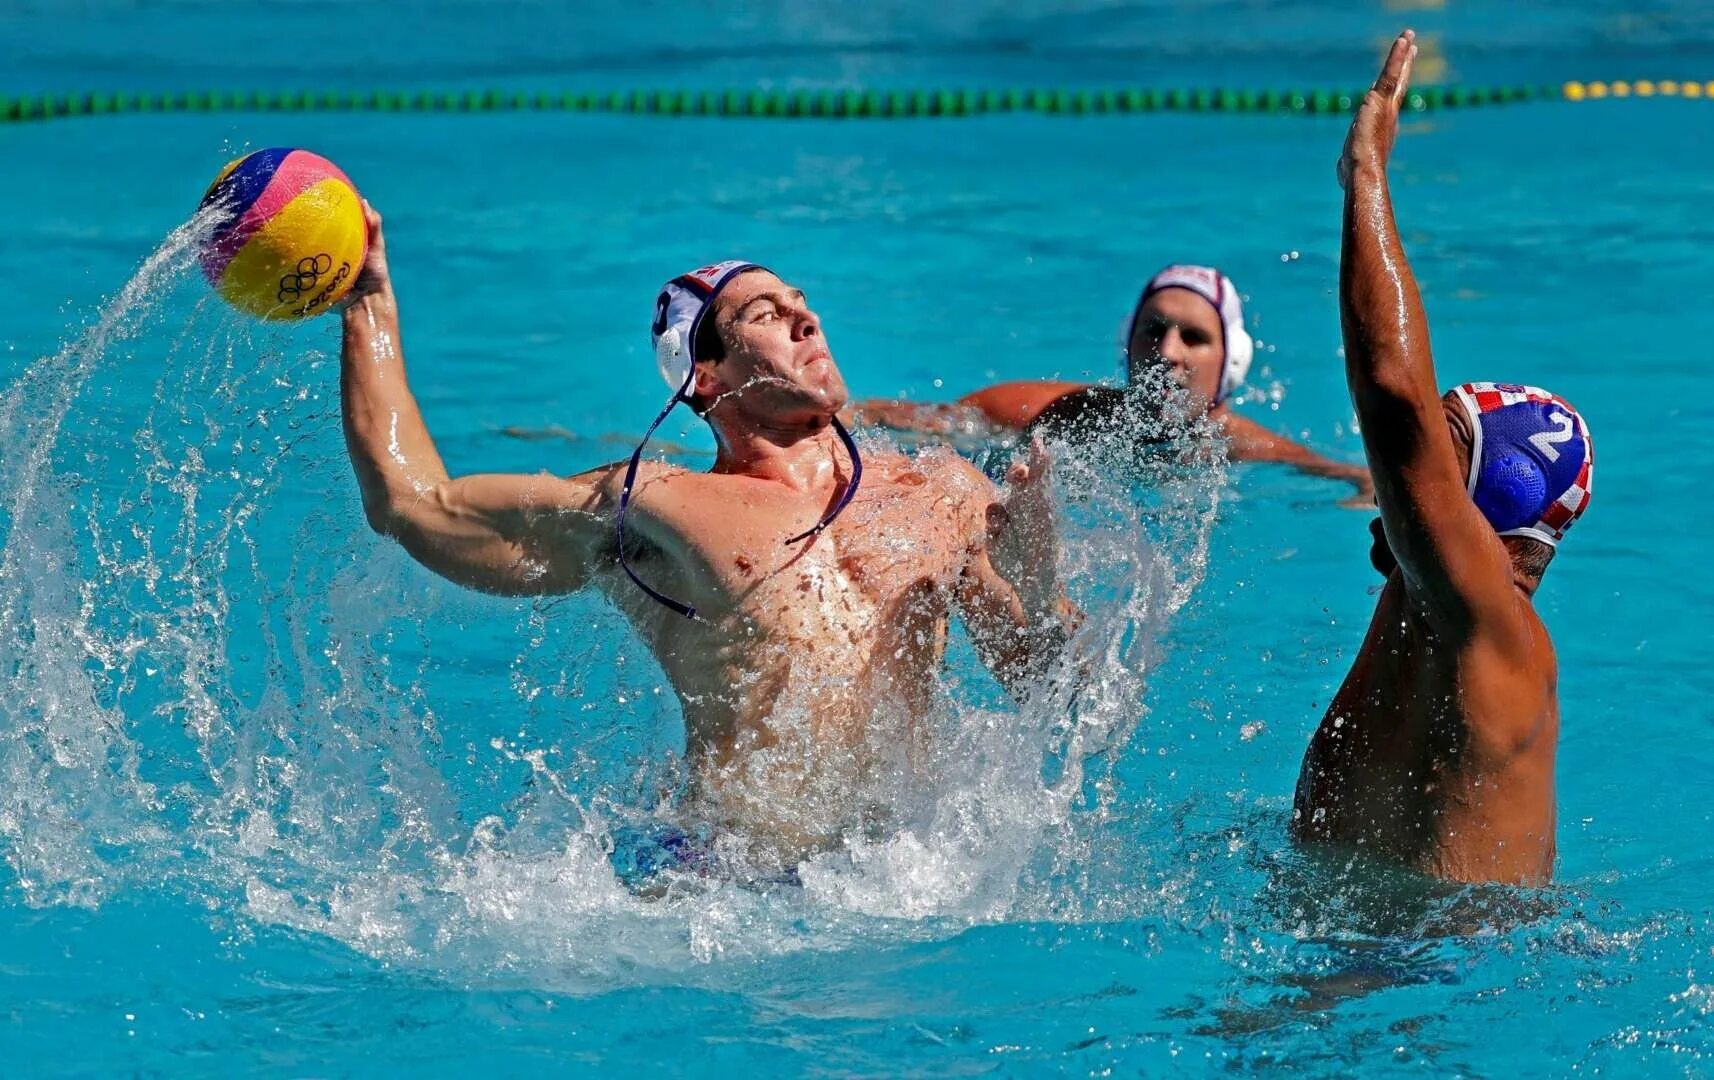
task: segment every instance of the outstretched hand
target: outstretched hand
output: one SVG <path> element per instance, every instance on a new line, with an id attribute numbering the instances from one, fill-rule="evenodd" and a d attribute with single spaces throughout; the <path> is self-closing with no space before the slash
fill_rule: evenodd
<path id="1" fill-rule="evenodd" d="M 1370 90 L 1365 93 L 1350 128 L 1337 168 L 1337 178 L 1342 189 L 1346 187 L 1353 172 L 1363 166 L 1385 171 L 1397 136 L 1399 115 L 1408 91 L 1412 65 L 1417 53 L 1414 31 L 1407 29 L 1395 39 L 1378 76 Z"/>

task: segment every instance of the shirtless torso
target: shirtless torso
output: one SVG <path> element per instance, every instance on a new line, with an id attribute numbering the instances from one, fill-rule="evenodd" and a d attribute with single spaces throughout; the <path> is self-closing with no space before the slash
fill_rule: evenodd
<path id="1" fill-rule="evenodd" d="M 830 842 L 858 816 L 885 815 L 878 794 L 925 765 L 930 733 L 921 727 L 931 710 L 952 614 L 1010 598 L 985 556 L 988 509 L 998 504 L 990 481 L 954 454 L 933 450 L 920 459 L 870 454 L 859 495 L 833 525 L 810 543 L 784 545 L 820 507 L 768 480 L 655 467 L 640 481 L 633 513 L 645 542 L 634 564 L 640 573 L 697 606 L 700 618 L 689 621 L 653 603 L 606 561 L 593 582 L 624 612 L 663 665 L 684 708 L 694 807 L 705 816 L 807 848 Z"/>
<path id="2" fill-rule="evenodd" d="M 1550 878 L 1555 854 L 1554 767 L 1558 720 L 1552 645 L 1524 595 L 1516 597 L 1521 643 L 1532 662 L 1522 665 L 1493 641 L 1436 632 L 1435 619 L 1412 601 L 1401 574 L 1395 572 L 1382 592 L 1357 660 L 1331 703 L 1305 755 L 1294 813 L 1294 830 L 1300 837 L 1367 852 L 1450 880 L 1540 882 Z"/>
<path id="3" fill-rule="evenodd" d="M 664 596 L 659 604 L 621 566 L 616 523 L 626 469 L 618 463 L 577 475 L 448 475 L 407 384 L 379 216 L 370 211 L 370 256 L 343 319 L 342 402 L 348 447 L 370 522 L 431 570 L 468 587 L 509 595 L 557 594 L 597 588 L 621 610 L 662 665 L 685 714 L 690 782 L 686 810 L 789 861 L 887 816 L 887 795 L 922 765 L 950 619 L 961 616 L 983 661 L 1017 694 L 1050 662 L 1065 639 L 1042 451 L 1013 466 L 1004 491 L 953 453 L 872 455 L 850 504 L 822 532 L 794 541 L 840 501 L 853 480 L 852 457 L 830 427 L 847 393 L 804 295 L 758 267 L 739 271 L 706 306 L 723 351 L 684 366 L 695 398 L 721 444 L 713 470 L 702 473 L 644 462 L 631 492 L 624 553 L 633 572 Z"/>
<path id="4" fill-rule="evenodd" d="M 1510 526 L 1504 538 L 1471 495 L 1476 428 L 1455 395 L 1442 399 L 1437 386 L 1421 300 L 1394 223 L 1386 172 L 1415 49 L 1409 32 L 1396 40 L 1380 78 L 1363 100 L 1339 165 L 1346 198 L 1340 293 L 1348 379 L 1362 427 L 1380 509 L 1372 560 L 1387 579 L 1359 654 L 1311 741 L 1300 773 L 1292 830 L 1299 839 L 1368 853 L 1450 880 L 1539 884 L 1550 879 L 1555 855 L 1554 765 L 1559 723 L 1554 648 L 1531 600 L 1552 548 Z M 1581 423 L 1567 411 L 1561 428 L 1547 428 L 1542 461 L 1553 462 Z M 1508 463 L 1513 491 L 1534 465 L 1522 453 Z"/>

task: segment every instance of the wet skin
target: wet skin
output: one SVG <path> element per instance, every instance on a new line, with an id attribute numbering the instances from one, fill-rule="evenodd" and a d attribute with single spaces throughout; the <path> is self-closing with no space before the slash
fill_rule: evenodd
<path id="1" fill-rule="evenodd" d="M 1350 388 L 1362 426 L 1381 515 L 1370 560 L 1387 577 L 1360 652 L 1310 743 L 1297 790 L 1292 831 L 1302 842 L 1370 853 L 1451 880 L 1540 884 L 1550 879 L 1555 855 L 1554 761 L 1559 721 L 1554 648 L 1531 602 L 1538 580 L 1525 570 L 1528 540 L 1498 537 L 1465 489 L 1471 440 L 1468 418 L 1438 394 L 1423 308 L 1394 223 L 1386 172 L 1415 45 L 1408 32 L 1396 41 L 1381 76 L 1360 107 L 1339 165 L 1346 196 L 1340 297 Z"/>
<path id="2" fill-rule="evenodd" d="M 713 470 L 698 473 L 658 462 L 643 463 L 627 520 L 627 553 L 636 571 L 655 588 L 697 608 L 694 621 L 653 602 L 625 576 L 618 565 L 613 523 L 625 466 L 618 462 L 575 475 L 447 475 L 407 385 L 379 215 L 371 213 L 371 257 L 343 319 L 342 396 L 348 447 L 371 523 L 435 572 L 468 587 L 512 596 L 598 590 L 622 612 L 660 662 L 684 710 L 690 775 L 687 811 L 741 835 L 782 863 L 834 841 L 855 824 L 886 819 L 888 793 L 910 783 L 930 752 L 926 728 L 951 616 L 962 615 L 983 658 L 1007 687 L 1019 693 L 1051 662 L 1065 638 L 1045 477 L 1046 459 L 1039 451 L 1013 468 L 1004 491 L 954 454 L 870 456 L 855 500 L 827 531 L 790 545 L 842 495 L 852 469 L 829 421 L 846 402 L 846 389 L 815 314 L 801 293 L 769 272 L 748 272 L 728 282 L 711 313 L 726 355 L 697 363 L 693 397 L 720 443 Z"/>

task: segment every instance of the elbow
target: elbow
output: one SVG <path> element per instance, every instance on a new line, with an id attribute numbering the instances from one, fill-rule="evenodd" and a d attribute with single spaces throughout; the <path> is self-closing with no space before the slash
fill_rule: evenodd
<path id="1" fill-rule="evenodd" d="M 1353 401 L 1366 433 L 1411 432 L 1423 430 L 1436 420 L 1440 410 L 1438 398 L 1425 401 L 1413 377 L 1394 372 L 1368 372 L 1361 381 L 1352 380 Z"/>
<path id="2" fill-rule="evenodd" d="M 444 486 L 419 486 L 406 479 L 378 478 L 372 483 L 365 483 L 362 488 L 363 509 L 370 528 L 377 534 L 404 542 L 425 529 L 433 529 L 438 517 L 448 514 Z"/>
<path id="3" fill-rule="evenodd" d="M 396 531 L 396 517 L 391 501 L 364 499 L 364 509 L 367 522 L 372 531 L 381 536 L 393 536 Z"/>
<path id="4" fill-rule="evenodd" d="M 407 529 L 408 521 L 403 503 L 394 492 L 384 489 L 370 489 L 363 492 L 363 507 L 366 520 L 372 531 L 381 536 L 400 540 Z"/>

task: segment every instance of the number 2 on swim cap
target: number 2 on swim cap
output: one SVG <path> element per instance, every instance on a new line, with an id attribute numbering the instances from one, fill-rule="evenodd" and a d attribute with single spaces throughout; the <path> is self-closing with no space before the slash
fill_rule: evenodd
<path id="1" fill-rule="evenodd" d="M 1529 442 L 1546 457 L 1550 463 L 1555 463 L 1561 458 L 1557 445 L 1570 441 L 1574 433 L 1574 423 L 1570 416 L 1563 412 L 1551 411 L 1548 417 L 1556 430 L 1539 432 L 1529 437 Z"/>

